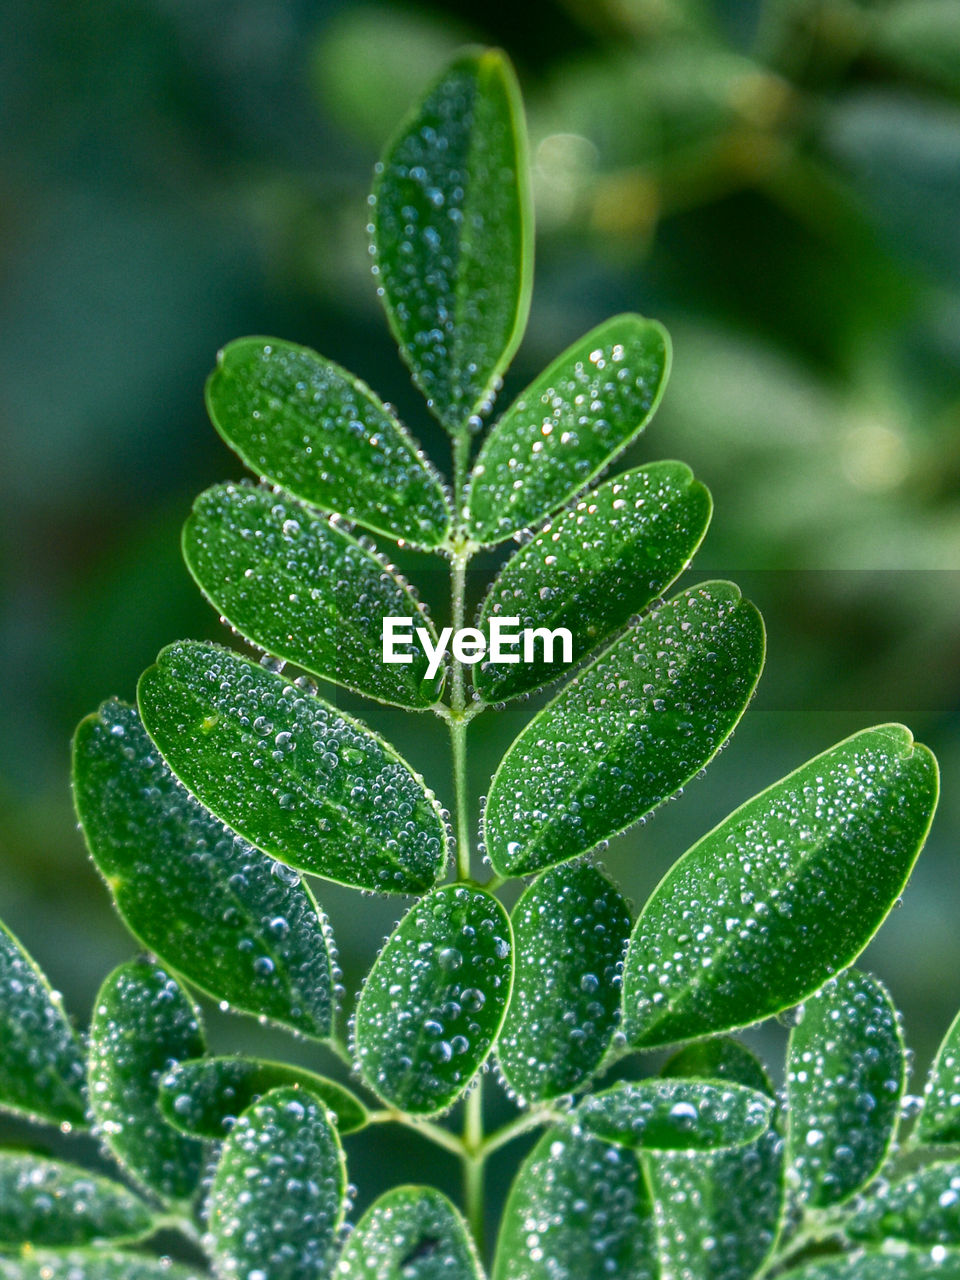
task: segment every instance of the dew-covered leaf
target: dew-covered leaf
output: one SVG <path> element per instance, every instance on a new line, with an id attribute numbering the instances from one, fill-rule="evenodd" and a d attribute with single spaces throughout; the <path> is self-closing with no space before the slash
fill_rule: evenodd
<path id="1" fill-rule="evenodd" d="M 178 1264 L 172 1264 L 169 1259 L 134 1253 L 74 1250 L 63 1252 L 37 1251 L 16 1260 L 0 1258 L 0 1280 L 208 1280 L 206 1272 Z"/>
<path id="2" fill-rule="evenodd" d="M 190 1199 L 198 1186 L 204 1153 L 202 1144 L 181 1135 L 167 1124 L 160 1110 L 158 1092 L 160 1079 L 176 1062 L 197 1057 L 205 1051 L 198 1010 L 170 975 L 149 961 L 139 960 L 122 964 L 107 977 L 96 998 L 90 1032 L 89 1091 L 96 1124 L 114 1157 L 135 1180 L 167 1201 L 180 1202 Z"/>
<path id="3" fill-rule="evenodd" d="M 882 1165 L 895 1133 L 906 1076 L 903 1042 L 893 1004 L 883 985 L 871 976 L 853 969 L 832 980 L 804 1005 L 803 1017 L 790 1033 L 786 1077 L 788 1108 L 787 1153 L 791 1176 L 804 1202 L 820 1210 L 841 1203 L 867 1184 Z"/>
<path id="4" fill-rule="evenodd" d="M 395 928 L 367 978 L 358 1005 L 355 1027 L 355 1055 L 366 1083 L 386 1102 L 409 1113 L 428 1114 L 444 1111 L 464 1091 L 484 1061 L 500 1029 L 510 992 L 513 960 L 510 920 L 500 902 L 480 888 L 449 884 L 434 891 L 415 904 Z"/>
<path id="5" fill-rule="evenodd" d="M 583 496 L 573 508 L 558 516 L 506 563 L 484 601 L 479 626 L 489 638 L 491 623 L 497 619 L 517 619 L 508 631 L 565 628 L 571 633 L 573 662 L 579 662 L 660 596 L 686 566 L 706 532 L 712 509 L 710 494 L 683 463 L 660 462 L 625 473 Z M 484 699 L 495 703 L 533 691 L 566 672 L 557 646 L 552 663 L 545 661 L 545 646 L 536 644 L 533 662 L 521 661 L 522 651 L 514 645 L 508 661 L 490 661 L 475 669 L 474 684 Z"/>
<path id="6" fill-rule="evenodd" d="M 225 441 L 258 476 L 317 508 L 346 517 L 377 533 L 429 549 L 443 543 L 450 525 L 449 505 L 437 474 L 393 414 L 364 383 L 334 363 L 304 347 L 272 339 L 249 337 L 230 342 L 218 355 L 217 365 L 207 382 L 206 399 L 211 421 Z"/>
<path id="7" fill-rule="evenodd" d="M 446 834 L 438 807 L 421 780 L 389 746 L 358 721 L 345 717 L 310 691 L 287 681 L 283 676 L 219 646 L 182 641 L 165 649 L 141 678 L 137 696 L 145 726 L 180 782 L 221 820 L 268 855 L 292 867 L 351 886 L 391 893 L 418 893 L 432 885 L 442 870 L 446 855 Z"/>
<path id="8" fill-rule="evenodd" d="M 691 779 L 719 750 L 746 708 L 763 665 L 764 633 L 760 615 L 731 582 L 709 582 L 684 591 L 642 619 L 570 683 L 533 720 L 509 748 L 491 784 L 484 822 L 487 852 L 496 871 L 507 876 L 523 875 L 573 858 L 626 829 Z"/>
<path id="9" fill-rule="evenodd" d="M 258 1101 L 270 1090 L 283 1087 L 303 1090 L 320 1100 L 332 1115 L 341 1136 L 361 1129 L 367 1122 L 367 1109 L 351 1091 L 338 1083 L 297 1066 L 238 1056 L 203 1058 L 182 1062 L 162 1077 L 160 1084 L 160 1109 L 167 1121 L 180 1131 L 199 1138 L 222 1140 L 231 1130 L 239 1114 Z"/>
<path id="10" fill-rule="evenodd" d="M 545 1100 L 572 1092 L 596 1070 L 610 1043 L 619 1014 L 622 961 L 631 926 L 630 909 L 618 888 L 592 865 L 579 863 L 547 870 L 527 888 L 511 915 L 515 942 L 515 976 L 510 1002 L 497 1047 L 498 1062 L 508 1083 L 524 1101 Z"/>
<path id="11" fill-rule="evenodd" d="M 718 1036 L 688 1044 L 671 1057 L 662 1069 L 661 1074 L 667 1078 L 720 1080 L 742 1085 L 774 1098 L 776 1091 L 764 1066 L 754 1053 L 741 1043 L 729 1037 Z"/>
<path id="12" fill-rule="evenodd" d="M 108 1241 L 141 1239 L 153 1230 L 153 1218 L 147 1206 L 123 1186 L 73 1165 L 26 1154 L 0 1152 L 0 1249 L 27 1245 L 37 1247 L 66 1247 L 90 1245 Z"/>
<path id="13" fill-rule="evenodd" d="M 960 1014 L 958 1014 L 940 1046 L 925 1086 L 923 1109 L 917 1122 L 916 1139 L 922 1143 L 931 1144 L 960 1142 Z"/>
<path id="14" fill-rule="evenodd" d="M 253 486 L 228 484 L 214 487 L 199 497 L 182 533 L 185 563 L 204 594 L 227 621 L 255 645 L 318 676 L 384 702 L 417 709 L 431 705 L 439 697 L 442 679 L 426 680 L 428 662 L 422 646 L 413 646 L 410 663 L 388 665 L 383 662 L 381 630 L 384 616 L 409 617 L 412 626 L 426 628 L 435 642 L 435 629 L 408 585 L 377 555 L 333 523 L 292 500 Z"/>
<path id="15" fill-rule="evenodd" d="M 415 381 L 440 420 L 454 433 L 463 428 L 474 414 L 483 411 L 520 342 L 526 322 L 532 285 L 533 231 L 525 125 L 519 91 L 510 63 L 498 50 L 482 50 L 461 55 L 430 90 L 388 148 L 374 180 L 374 257 L 388 319 Z"/>
<path id="16" fill-rule="evenodd" d="M 348 1239 L 333 1274 L 337 1280 L 483 1280 L 483 1272 L 475 1248 L 460 1214 L 443 1194 L 431 1187 L 403 1186 L 394 1189 L 379 1198 L 364 1215 Z"/>
<path id="17" fill-rule="evenodd" d="M 929 1165 L 890 1185 L 884 1183 L 845 1224 L 845 1230 L 854 1239 L 880 1242 L 893 1239 L 911 1244 L 931 1246 L 944 1245 L 960 1246 L 960 1163 L 952 1161 Z"/>
<path id="18" fill-rule="evenodd" d="M 66 1015 L 58 993 L 53 992 L 38 966 L 4 925 L 0 924 L 0 1109 L 14 1111 L 33 1119 L 81 1128 L 86 1126 L 83 1051 Z"/>
<path id="19" fill-rule="evenodd" d="M 934 757 L 901 726 L 889 725 L 862 731 L 810 761 L 736 810 L 681 857 L 648 901 L 634 927 L 624 971 L 624 1030 L 634 1047 L 652 1048 L 745 1026 L 791 1007 L 817 990 L 827 978 L 847 967 L 866 946 L 902 891 L 928 831 L 937 800 L 937 769 Z"/>
<path id="20" fill-rule="evenodd" d="M 329 1034 L 333 1022 L 334 952 L 329 927 L 309 889 L 273 874 L 273 863 L 204 810 L 176 781 L 143 728 L 135 709 L 111 700 L 80 724 L 74 742 L 74 798 L 91 854 L 112 893 L 125 925 L 161 962 L 217 1000 L 244 1012 L 262 1016 L 319 1039 Z"/>
<path id="21" fill-rule="evenodd" d="M 496 543 L 539 523 L 586 487 L 645 427 L 659 404 L 668 376 L 671 356 L 669 336 L 659 323 L 626 313 L 604 322 L 569 347 L 522 393 L 497 421 L 480 451 L 471 476 L 468 504 L 468 527 L 471 537 L 481 544 Z"/>
<path id="22" fill-rule="evenodd" d="M 501 1225 L 492 1280 L 609 1280 L 613 1277 L 635 1280 L 660 1280 L 649 1196 L 636 1153 L 565 1126 L 547 1130 L 522 1164 L 511 1187 Z"/>
<path id="23" fill-rule="evenodd" d="M 332 1255 L 345 1208 L 346 1170 L 336 1131 L 324 1105 L 302 1090 L 280 1088 L 270 1092 L 241 1115 L 226 1141 L 212 1183 L 209 1224 L 217 1274 L 251 1280 L 314 1280 L 330 1274 Z"/>
<path id="24" fill-rule="evenodd" d="M 927 1249 L 904 1248 L 886 1250 L 882 1252 L 858 1251 L 848 1255 L 812 1263 L 781 1273 L 777 1280 L 960 1280 L 960 1251 L 951 1251 L 944 1248 Z"/>
<path id="25" fill-rule="evenodd" d="M 736 1084 L 723 1084 L 709 1081 L 652 1078 L 634 1082 L 620 1082 L 602 1092 L 585 1097 L 572 1114 L 577 1127 L 605 1140 L 640 1150 L 661 1152 L 694 1151 L 700 1152 L 739 1147 L 755 1140 L 767 1130 L 771 1121 L 773 1105 L 766 1095 Z"/>

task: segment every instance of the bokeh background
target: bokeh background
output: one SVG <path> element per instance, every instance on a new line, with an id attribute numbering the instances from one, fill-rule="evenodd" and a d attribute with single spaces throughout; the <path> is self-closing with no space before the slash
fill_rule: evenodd
<path id="1" fill-rule="evenodd" d="M 201 388 L 219 344 L 249 331 L 302 341 L 354 369 L 397 406 L 442 466 L 447 446 L 410 387 L 379 310 L 363 233 L 370 168 L 401 113 L 455 48 L 470 40 L 503 45 L 516 61 L 529 109 L 538 222 L 537 278 L 531 324 L 504 393 L 515 391 L 569 341 L 612 312 L 631 308 L 664 320 L 675 335 L 676 369 L 663 409 L 626 461 L 682 457 L 713 490 L 717 514 L 692 576 L 733 575 L 761 607 L 769 628 L 769 660 L 756 700 L 730 746 L 681 800 L 611 847 L 606 862 L 639 904 L 676 855 L 738 802 L 852 730 L 887 719 L 903 720 L 940 755 L 945 789 L 937 825 L 908 892 L 866 957 L 901 1005 L 919 1076 L 960 1001 L 960 165 L 960 10 L 954 0 L 537 0 L 362 4 L 346 0 L 2 0 L 0 51 L 0 671 L 0 913 L 37 956 L 83 1023 L 100 979 L 133 949 L 82 849 L 68 789 L 69 740 L 76 721 L 111 693 L 132 698 L 137 674 L 175 637 L 225 638 L 179 562 L 178 529 L 199 489 L 243 471 L 205 422 Z M 428 1176 L 455 1187 L 456 1170 L 413 1136 L 381 1131 L 349 1142 L 360 1208 L 395 1179 Z M 352 993 L 402 906 L 322 888 Z M 353 702 L 448 796 L 448 763 L 439 724 Z M 263 1047 L 333 1070 L 323 1051 L 211 1013 L 211 1039 L 218 1049 Z M 474 724 L 474 796 L 533 706 L 528 704 Z M 439 612 L 446 582 L 437 562 L 404 562 Z M 493 1164 L 492 1223 L 519 1144 Z M 769 1055 L 782 1053 L 783 1030 L 774 1027 L 752 1037 Z"/>

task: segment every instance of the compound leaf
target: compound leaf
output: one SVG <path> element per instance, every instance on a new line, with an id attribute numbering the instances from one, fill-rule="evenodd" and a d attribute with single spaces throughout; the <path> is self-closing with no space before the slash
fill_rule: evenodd
<path id="1" fill-rule="evenodd" d="M 97 1126 L 113 1155 L 135 1180 L 169 1202 L 189 1201 L 198 1187 L 204 1154 L 202 1144 L 182 1136 L 167 1124 L 159 1108 L 158 1090 L 160 1079 L 176 1062 L 198 1056 L 205 1051 L 198 1010 L 171 976 L 156 965 L 141 959 L 122 964 L 108 976 L 97 995 L 90 1031 L 89 1092 Z"/>
<path id="2" fill-rule="evenodd" d="M 719 1036 L 689 1044 L 672 1056 L 662 1069 L 661 1074 L 667 1078 L 682 1079 L 701 1079 L 727 1081 L 746 1086 L 775 1099 L 776 1091 L 763 1064 L 747 1047 L 732 1038 Z"/>
<path id="3" fill-rule="evenodd" d="M 303 1090 L 321 1101 L 332 1115 L 341 1136 L 362 1129 L 367 1121 L 368 1111 L 351 1091 L 335 1081 L 317 1075 L 301 1067 L 239 1056 L 225 1056 L 181 1062 L 160 1080 L 160 1109 L 168 1123 L 182 1132 L 198 1138 L 221 1140 L 231 1131 L 239 1114 L 258 1101 L 270 1090 L 283 1087 Z"/>
<path id="4" fill-rule="evenodd" d="M 332 706 L 275 672 L 219 646 L 183 641 L 161 651 L 157 663 L 142 675 L 137 693 L 144 725 L 176 776 L 211 812 L 262 851 L 291 867 L 356 887 L 391 893 L 420 893 L 432 885 L 444 867 L 447 837 L 437 805 L 421 780 L 389 746 L 359 722 L 339 714 Z"/>
<path id="5" fill-rule="evenodd" d="M 26 1154 L 0 1152 L 0 1248 L 81 1246 L 120 1240 L 133 1241 L 150 1234 L 154 1227 L 153 1217 L 147 1207 L 125 1187 L 73 1165 Z"/>
<path id="6" fill-rule="evenodd" d="M 489 637 L 492 619 L 515 618 L 520 629 L 565 627 L 571 633 L 573 662 L 579 662 L 656 599 L 683 570 L 707 531 L 712 508 L 709 492 L 681 462 L 660 462 L 625 473 L 584 496 L 575 507 L 558 516 L 506 563 L 484 601 L 479 627 Z M 520 653 L 511 654 L 512 661 L 486 662 L 476 670 L 474 684 L 486 701 L 503 701 L 537 689 L 565 672 L 557 662 L 546 662 L 543 645 L 536 647 L 534 662 L 520 661 Z"/>
<path id="7" fill-rule="evenodd" d="M 436 639 L 433 626 L 408 585 L 382 559 L 334 524 L 294 501 L 253 486 L 225 484 L 208 490 L 198 498 L 183 531 L 183 553 L 189 571 L 217 611 L 250 642 L 324 679 L 385 702 L 416 709 L 427 708 L 439 698 L 442 679 L 426 679 L 427 659 L 422 648 L 415 647 L 410 664 L 384 665 L 380 627 L 385 616 L 406 616 Z"/>
<path id="8" fill-rule="evenodd" d="M 82 1048 L 64 1011 L 59 994 L 52 991 L 41 970 L 9 930 L 0 923 L 0 1109 L 11 1110 L 36 1120 L 82 1128 L 86 1127 L 85 1072 Z"/>
<path id="9" fill-rule="evenodd" d="M 513 959 L 510 920 L 500 902 L 480 888 L 449 884 L 434 891 L 415 904 L 394 930 L 364 984 L 355 1019 L 355 1048 L 359 1067 L 368 1085 L 386 1102 L 406 1112 L 424 1115 L 444 1111 L 462 1094 L 485 1059 L 498 1034 L 510 994 Z"/>
<path id="10" fill-rule="evenodd" d="M 206 385 L 206 402 L 211 421 L 224 440 L 257 475 L 311 506 L 346 517 L 375 532 L 418 547 L 433 548 L 445 541 L 450 525 L 449 505 L 438 475 L 393 414 L 364 383 L 333 362 L 304 347 L 270 338 L 250 337 L 235 340 L 218 353 L 217 364 Z"/>
<path id="11" fill-rule="evenodd" d="M 282 1088 L 271 1091 L 241 1115 L 226 1141 L 212 1183 L 209 1226 L 213 1242 L 213 1254 L 218 1274 L 275 1280 L 315 1280 L 330 1273 L 331 1258 L 345 1210 L 346 1168 L 336 1131 L 323 1103 L 301 1090 Z"/>
<path id="12" fill-rule="evenodd" d="M 511 916 L 516 950 L 514 982 L 508 1012 L 498 1040 L 497 1057 L 504 1076 L 523 1102 L 549 1099 L 571 1092 L 595 1071 L 610 1044 L 619 1015 L 622 960 L 632 924 L 629 908 L 618 888 L 592 865 L 580 863 L 547 870 L 528 887 L 517 903 Z"/>
<path id="13" fill-rule="evenodd" d="M 661 325 L 637 315 L 625 314 L 605 321 L 567 349 L 521 394 L 496 423 L 480 451 L 471 476 L 468 503 L 468 529 L 471 537 L 480 544 L 496 543 L 539 523 L 589 484 L 647 425 L 658 405 L 667 381 L 671 357 L 669 337 Z"/>
<path id="14" fill-rule="evenodd" d="M 519 344 L 527 318 L 532 283 L 533 227 L 524 118 L 517 84 L 509 61 L 496 50 L 468 52 L 455 60 L 414 111 L 388 149 L 374 181 L 374 251 L 387 317 L 416 383 L 441 421 L 453 433 L 463 429 L 472 415 L 483 411 Z"/>
<path id="15" fill-rule="evenodd" d="M 130 930 L 160 961 L 217 1000 L 320 1039 L 330 1034 L 334 1008 L 334 948 L 328 925 L 308 888 L 275 875 L 272 862 L 210 815 L 177 783 L 143 728 L 135 709 L 111 700 L 80 724 L 74 742 L 74 799 L 91 854 L 114 897 L 120 915 Z"/>
<path id="16" fill-rule="evenodd" d="M 75 1250 L 64 1252 L 34 1252 L 15 1261 L 0 1258 L 0 1280 L 207 1280 L 206 1273 L 178 1264 L 171 1264 L 170 1259 L 132 1253 Z"/>
<path id="17" fill-rule="evenodd" d="M 916 1141 L 929 1144 L 960 1142 L 960 1014 L 958 1014 L 948 1031 L 939 1049 L 925 1086 L 923 1109 L 917 1124 Z"/>
<path id="18" fill-rule="evenodd" d="M 788 1109 L 787 1152 L 792 1176 L 803 1198 L 812 1208 L 825 1209 L 844 1201 L 870 1182 L 884 1160 L 895 1133 L 906 1076 L 904 1049 L 895 1009 L 885 988 L 870 975 L 852 970 L 832 980 L 804 1005 L 803 1017 L 790 1034 L 786 1074 Z"/>
<path id="19" fill-rule="evenodd" d="M 878 1242 L 893 1239 L 917 1245 L 960 1245 L 960 1163 L 953 1161 L 933 1164 L 920 1169 L 892 1184 L 883 1184 L 844 1225 L 851 1238 Z"/>
<path id="20" fill-rule="evenodd" d="M 565 1125 L 547 1131 L 525 1159 L 511 1187 L 500 1230 L 492 1280 L 608 1280 L 611 1276 L 642 1280 L 659 1280 L 660 1275 L 649 1196 L 636 1153 Z"/>
<path id="21" fill-rule="evenodd" d="M 651 1078 L 635 1082 L 620 1082 L 608 1089 L 583 1099 L 572 1114 L 578 1127 L 607 1141 L 646 1152 L 707 1151 L 740 1147 L 757 1139 L 770 1127 L 773 1103 L 766 1095 L 736 1084 L 724 1084 L 708 1081 Z"/>
<path id="22" fill-rule="evenodd" d="M 431 1187 L 401 1186 L 380 1197 L 363 1216 L 345 1245 L 335 1271 L 337 1280 L 483 1280 L 483 1274 L 475 1248 L 460 1214 L 443 1194 Z"/>
<path id="23" fill-rule="evenodd" d="M 523 875 L 573 858 L 626 829 L 692 778 L 718 751 L 746 708 L 763 665 L 764 631 L 759 614 L 732 583 L 710 582 L 684 591 L 633 626 L 543 709 L 511 745 L 492 782 L 484 818 L 487 852 L 496 871 L 505 876 Z"/>
<path id="24" fill-rule="evenodd" d="M 904 1248 L 882 1252 L 861 1252 L 805 1265 L 781 1274 L 779 1280 L 960 1280 L 960 1252 L 943 1249 L 927 1250 Z"/>
<path id="25" fill-rule="evenodd" d="M 624 1031 L 635 1048 L 652 1048 L 745 1026 L 782 1011 L 809 996 L 861 953 L 902 891 L 928 831 L 936 805 L 938 785 L 936 761 L 901 725 L 888 725 L 862 731 L 820 755 L 739 808 L 689 850 L 667 874 L 640 914 L 628 948 L 624 976 Z"/>

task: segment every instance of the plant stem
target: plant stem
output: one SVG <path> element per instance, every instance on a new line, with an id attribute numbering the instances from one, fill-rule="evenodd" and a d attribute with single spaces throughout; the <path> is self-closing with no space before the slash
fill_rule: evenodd
<path id="1" fill-rule="evenodd" d="M 452 668 L 450 711 L 449 724 L 450 728 L 455 792 L 457 855 L 457 880 L 470 880 L 470 851 L 466 746 L 466 736 L 468 720 L 465 716 L 466 704 L 465 676 L 462 663 L 453 660 Z M 451 584 L 452 592 L 451 611 L 455 635 L 464 626 L 466 569 L 470 553 L 460 544 L 454 552 Z"/>
<path id="2" fill-rule="evenodd" d="M 478 1249 L 482 1256 L 484 1239 L 484 1182 L 485 1162 L 482 1103 L 483 1078 L 481 1074 L 468 1096 L 465 1105 L 463 1144 L 463 1187 L 466 1218 Z"/>
<path id="3" fill-rule="evenodd" d="M 428 1120 L 418 1120 L 392 1107 L 368 1113 L 368 1122 L 373 1124 L 386 1123 L 395 1123 L 418 1133 L 425 1139 L 451 1152 L 462 1159 L 465 1155 L 463 1140 L 456 1134 Z"/>

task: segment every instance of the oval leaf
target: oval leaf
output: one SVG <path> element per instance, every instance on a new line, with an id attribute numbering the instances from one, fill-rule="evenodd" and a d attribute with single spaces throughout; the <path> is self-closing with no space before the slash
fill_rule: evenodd
<path id="1" fill-rule="evenodd" d="M 313 1280 L 329 1274 L 331 1256 L 345 1209 L 346 1175 L 343 1154 L 324 1104 L 303 1091 L 284 1088 L 272 1091 L 241 1115 L 224 1145 L 213 1181 L 209 1222 L 217 1274 L 274 1280 Z"/>
<path id="2" fill-rule="evenodd" d="M 475 1248 L 461 1216 L 448 1199 L 437 1190 L 427 1187 L 402 1186 L 380 1197 L 366 1213 L 348 1239 L 334 1273 L 338 1280 L 483 1280 L 483 1274 Z"/>
<path id="3" fill-rule="evenodd" d="M 37 1252 L 15 1261 L 0 1259 L 0 1280 L 206 1280 L 206 1273 L 182 1265 L 172 1264 L 168 1258 L 158 1258 L 140 1254 L 116 1252 L 87 1252 L 78 1250 L 58 1253 Z"/>
<path id="4" fill-rule="evenodd" d="M 200 1138 L 221 1140 L 232 1130 L 238 1116 L 270 1090 L 283 1087 L 304 1090 L 321 1101 L 331 1114 L 341 1136 L 362 1129 L 367 1121 L 367 1110 L 351 1091 L 336 1082 L 295 1066 L 237 1056 L 198 1059 L 181 1063 L 163 1077 L 160 1086 L 160 1109 L 168 1123 L 182 1132 Z"/>
<path id="5" fill-rule="evenodd" d="M 233 627 L 255 645 L 318 676 L 384 702 L 417 709 L 432 705 L 439 697 L 442 679 L 426 680 L 427 659 L 422 648 L 414 647 L 410 664 L 384 665 L 382 649 L 382 619 L 387 616 L 407 617 L 437 640 L 434 628 L 408 585 L 376 555 L 329 521 L 290 499 L 247 485 L 219 485 L 199 496 L 183 531 L 183 551 L 187 567 L 210 602 Z"/>
<path id="6" fill-rule="evenodd" d="M 554 1098 L 572 1091 L 595 1071 L 610 1043 L 619 1014 L 622 962 L 632 920 L 626 900 L 614 884 L 591 865 L 582 863 L 547 870 L 525 891 L 511 914 L 516 950 L 516 968 L 508 1013 L 498 1040 L 497 1055 L 503 1074 L 522 1102 Z"/>
<path id="7" fill-rule="evenodd" d="M 884 1184 L 844 1226 L 851 1238 L 879 1242 L 892 1239 L 925 1246 L 947 1245 L 960 1246 L 960 1163 L 953 1161 L 927 1166 L 891 1185 Z"/>
<path id="8" fill-rule="evenodd" d="M 73 1127 L 86 1128 L 85 1073 L 82 1048 L 64 1012 L 59 994 L 52 991 L 40 969 L 7 928 L 0 923 L 0 1109 L 14 1111 L 32 1119 Z"/>
<path id="9" fill-rule="evenodd" d="M 509 1193 L 498 1241 L 492 1280 L 608 1280 L 612 1277 L 628 1277 L 632 1280 L 660 1280 L 649 1195 L 635 1153 L 565 1126 L 546 1131 L 522 1164 Z"/>
<path id="10" fill-rule="evenodd" d="M 916 1129 L 916 1141 L 929 1144 L 960 1142 L 960 1013 L 948 1031 L 939 1049 L 926 1083 L 923 1108 Z"/>
<path id="11" fill-rule="evenodd" d="M 960 1253 L 946 1250 L 923 1250 L 907 1248 L 882 1252 L 858 1252 L 847 1256 L 809 1264 L 781 1274 L 779 1280 L 960 1280 Z"/>
<path id="12" fill-rule="evenodd" d="M 707 531 L 712 508 L 710 494 L 681 462 L 660 462 L 623 474 L 584 496 L 573 508 L 558 516 L 505 564 L 484 602 L 479 626 L 489 638 L 491 620 L 513 618 L 521 630 L 564 627 L 571 632 L 573 661 L 577 662 L 595 650 L 657 598 L 684 569 Z M 513 661 L 487 662 L 476 669 L 474 684 L 486 701 L 502 701 L 533 691 L 565 673 L 565 666 L 544 660 L 544 645 L 536 646 L 534 662 L 520 661 L 520 652 L 509 654 Z"/>
<path id="13" fill-rule="evenodd" d="M 894 1006 L 886 990 L 872 976 L 853 970 L 832 981 L 804 1005 L 803 1018 L 790 1034 L 786 1076 L 788 1107 L 787 1156 L 802 1199 L 813 1208 L 824 1209 L 842 1202 L 866 1185 L 881 1167 L 895 1134 L 906 1077 L 903 1043 Z"/>
<path id="14" fill-rule="evenodd" d="M 715 1037 L 688 1045 L 670 1058 L 660 1072 L 664 1077 L 679 1079 L 702 1079 L 724 1081 L 742 1085 L 775 1098 L 776 1091 L 763 1064 L 746 1046 L 728 1037 Z"/>
<path id="15" fill-rule="evenodd" d="M 640 914 L 628 949 L 624 977 L 624 1030 L 634 1047 L 651 1048 L 748 1025 L 797 1004 L 859 956 L 901 893 L 929 829 L 937 799 L 937 769 L 934 757 L 901 726 L 890 725 L 863 731 L 832 748 L 743 805 L 689 850 L 665 877 Z"/>
<path id="16" fill-rule="evenodd" d="M 91 855 L 114 896 L 120 916 L 138 940 L 168 966 L 215 999 L 318 1038 L 328 1036 L 333 1023 L 335 950 L 327 923 L 308 888 L 273 875 L 273 863 L 211 816 L 177 783 L 144 730 L 135 709 L 112 700 L 79 725 L 74 744 L 74 798 Z"/>
<path id="17" fill-rule="evenodd" d="M 137 1240 L 151 1233 L 154 1228 L 153 1218 L 147 1207 L 123 1186 L 75 1166 L 30 1155 L 1 1152 L 0 1157 L 0 1248 L 27 1246 L 46 1247 L 79 1246 L 119 1240 Z"/>
<path id="18" fill-rule="evenodd" d="M 533 230 L 525 126 L 519 91 L 510 63 L 499 51 L 487 50 L 464 54 L 451 65 L 406 122 L 378 165 L 374 188 L 374 251 L 387 318 L 415 381 L 439 419 L 454 433 L 464 428 L 471 416 L 483 410 L 520 342 L 527 319 L 532 284 Z"/>
<path id="19" fill-rule="evenodd" d="M 446 834 L 438 808 L 421 781 L 385 742 L 357 721 L 341 716 L 332 706 L 274 672 L 219 646 L 183 641 L 162 651 L 155 666 L 143 673 L 138 689 L 140 712 L 149 733 L 178 778 L 211 812 L 264 852 L 294 868 L 353 886 L 390 893 L 423 893 L 441 874 L 446 856 Z"/>
<path id="20" fill-rule="evenodd" d="M 377 533 L 424 548 L 434 548 L 445 540 L 450 524 L 449 506 L 438 476 L 396 418 L 361 380 L 309 349 L 273 339 L 248 336 L 230 343 L 218 355 L 216 367 L 205 385 L 209 417 L 224 440 L 257 475 L 314 507 L 349 518 Z"/>
<path id="21" fill-rule="evenodd" d="M 764 635 L 760 615 L 732 583 L 711 582 L 686 590 L 639 622 L 586 669 L 534 718 L 509 749 L 492 780 L 484 821 L 487 852 L 496 871 L 505 876 L 523 875 L 573 858 L 626 829 L 691 779 L 718 751 L 746 708 L 763 665 Z"/>
<path id="22" fill-rule="evenodd" d="M 658 405 L 666 384 L 671 360 L 670 339 L 660 323 L 626 313 L 604 322 L 568 348 L 525 390 L 496 423 L 481 450 L 471 476 L 468 501 L 468 531 L 479 544 L 496 543 L 538 524 L 587 486 L 647 425 Z"/>
<path id="23" fill-rule="evenodd" d="M 148 961 L 133 961 L 120 966 L 107 977 L 96 998 L 90 1034 L 89 1089 L 96 1125 L 114 1156 L 135 1180 L 167 1201 L 180 1202 L 190 1199 L 198 1186 L 204 1154 L 202 1144 L 186 1138 L 168 1126 L 159 1109 L 158 1091 L 160 1079 L 175 1062 L 200 1056 L 204 1049 L 198 1011 L 172 977 Z"/>
<path id="24" fill-rule="evenodd" d="M 425 1115 L 445 1110 L 462 1094 L 482 1064 L 498 1034 L 510 993 L 513 960 L 510 920 L 498 901 L 480 888 L 450 885 L 437 889 L 417 903 L 396 927 L 366 980 L 358 1005 L 355 1027 L 355 1048 L 359 1067 L 368 1085 L 386 1102 L 409 1113 Z"/>
<path id="25" fill-rule="evenodd" d="M 607 1141 L 645 1151 L 667 1152 L 684 1151 L 708 1151 L 739 1147 L 755 1140 L 769 1128 L 774 1106 L 768 1096 L 738 1085 L 689 1080 L 670 1080 L 653 1078 L 636 1082 L 621 1082 L 602 1092 L 584 1098 L 572 1114 L 578 1127 Z"/>

